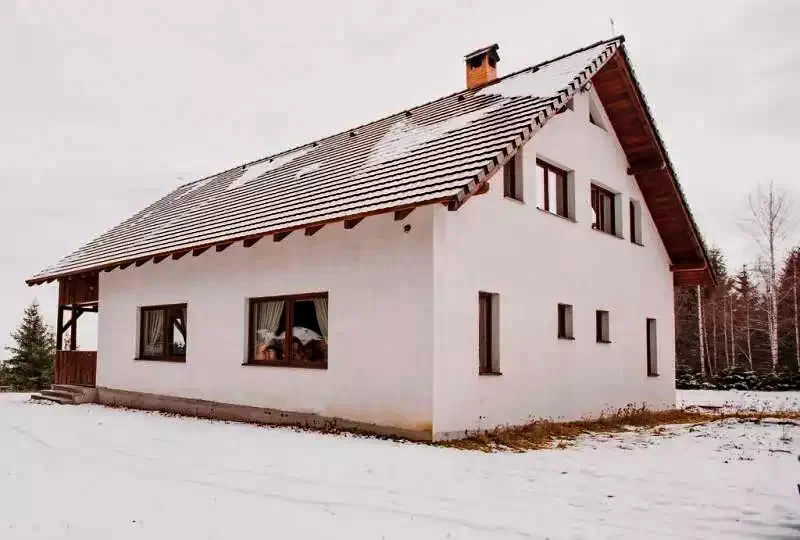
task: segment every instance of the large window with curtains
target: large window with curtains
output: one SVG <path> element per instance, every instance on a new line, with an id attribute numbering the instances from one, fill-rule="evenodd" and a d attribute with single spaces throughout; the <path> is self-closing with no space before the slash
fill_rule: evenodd
<path id="1" fill-rule="evenodd" d="M 185 362 L 187 342 L 187 304 L 174 304 L 172 305 L 150 306 L 140 308 L 139 352 L 138 359 L 180 362 Z"/>
<path id="2" fill-rule="evenodd" d="M 249 305 L 249 326 L 248 363 L 253 364 L 327 369 L 328 347 L 328 293 L 312 293 L 308 294 L 259 298 L 251 299 Z"/>

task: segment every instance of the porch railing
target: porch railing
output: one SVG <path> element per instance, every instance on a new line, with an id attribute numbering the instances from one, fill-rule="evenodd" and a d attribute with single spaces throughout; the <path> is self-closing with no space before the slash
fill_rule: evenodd
<path id="1" fill-rule="evenodd" d="M 68 384 L 90 386 L 95 386 L 96 378 L 97 351 L 63 350 L 58 350 L 56 353 L 54 369 L 54 380 L 56 384 Z"/>

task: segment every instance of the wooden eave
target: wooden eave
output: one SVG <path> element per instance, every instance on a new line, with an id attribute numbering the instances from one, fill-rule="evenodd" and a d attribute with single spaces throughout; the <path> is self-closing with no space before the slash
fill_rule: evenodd
<path id="1" fill-rule="evenodd" d="M 623 46 L 618 51 L 592 79 L 592 83 L 600 99 L 629 164 L 628 173 L 634 176 L 672 263 L 671 269 L 675 274 L 675 283 L 681 285 L 698 285 L 715 283 L 716 279 L 708 262 L 708 258 L 702 239 L 679 184 L 674 170 Z"/>

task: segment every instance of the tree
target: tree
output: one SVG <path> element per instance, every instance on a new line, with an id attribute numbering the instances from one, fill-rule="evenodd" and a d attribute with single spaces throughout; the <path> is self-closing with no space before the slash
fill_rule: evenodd
<path id="1" fill-rule="evenodd" d="M 751 333 L 751 318 L 753 290 L 754 288 L 750 278 L 750 274 L 745 264 L 737 275 L 735 279 L 734 288 L 738 294 L 738 304 L 744 312 L 744 328 L 746 349 L 744 350 L 750 369 L 753 370 L 754 366 Z"/>
<path id="2" fill-rule="evenodd" d="M 776 268 L 776 258 L 783 242 L 788 234 L 790 226 L 791 205 L 785 193 L 776 189 L 771 180 L 765 190 L 764 186 L 758 186 L 756 193 L 749 197 L 749 218 L 742 226 L 754 239 L 761 252 L 757 269 L 761 276 L 765 291 L 766 307 L 766 325 L 769 341 L 772 372 L 776 374 L 779 360 L 778 317 L 778 282 Z"/>
<path id="3" fill-rule="evenodd" d="M 11 334 L 14 345 L 6 348 L 12 355 L 5 363 L 8 383 L 15 391 L 38 390 L 52 383 L 52 370 L 55 351 L 55 341 L 53 333 L 45 324 L 40 313 L 38 303 L 34 301 L 25 311 L 22 322 L 16 331 Z"/>
<path id="4" fill-rule="evenodd" d="M 786 368 L 791 368 L 800 371 L 800 325 L 798 319 L 798 279 L 800 279 L 800 247 L 795 247 L 790 252 L 784 264 L 779 280 L 778 290 L 779 294 L 779 318 L 781 365 Z"/>

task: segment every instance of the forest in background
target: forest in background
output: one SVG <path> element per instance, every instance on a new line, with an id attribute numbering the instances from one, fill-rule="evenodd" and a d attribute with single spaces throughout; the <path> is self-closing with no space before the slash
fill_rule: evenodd
<path id="1" fill-rule="evenodd" d="M 729 268 L 724 253 L 716 246 L 708 251 L 711 266 L 716 276 L 716 284 L 691 288 L 681 287 L 675 289 L 677 387 L 682 388 L 696 388 L 786 390 L 800 389 L 800 327 L 798 323 L 798 283 L 800 271 L 800 250 L 791 203 L 786 194 L 771 182 L 758 188 L 748 201 L 747 218 L 739 224 L 743 233 L 753 239 L 754 253 L 752 261 L 739 268 Z"/>

